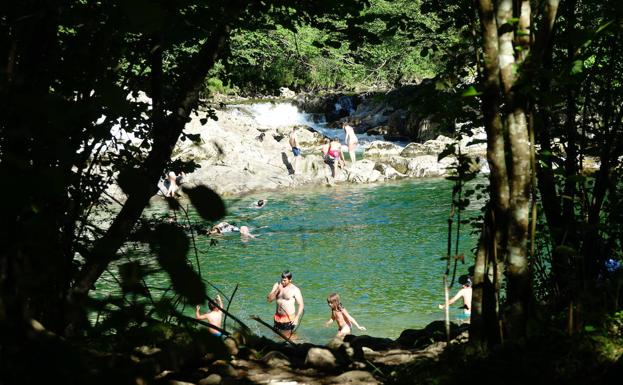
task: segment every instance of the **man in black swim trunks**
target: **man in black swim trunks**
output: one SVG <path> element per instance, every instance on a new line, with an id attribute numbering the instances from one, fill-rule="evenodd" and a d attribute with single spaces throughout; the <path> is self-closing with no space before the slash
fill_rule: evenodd
<path id="1" fill-rule="evenodd" d="M 291 147 L 293 154 L 292 169 L 293 167 L 293 174 L 299 173 L 299 163 L 301 155 L 301 151 L 297 136 L 298 127 L 295 126 L 291 133 L 289 137 L 289 143 Z"/>
<path id="2" fill-rule="evenodd" d="M 276 282 L 267 297 L 268 302 L 276 301 L 276 311 L 274 317 L 274 328 L 284 334 L 285 336 L 290 337 L 297 326 L 304 309 L 304 304 L 303 297 L 299 288 L 291 283 L 292 277 L 292 273 L 286 270 L 282 273 L 280 282 Z M 298 304 L 298 310 L 295 309 Z"/>

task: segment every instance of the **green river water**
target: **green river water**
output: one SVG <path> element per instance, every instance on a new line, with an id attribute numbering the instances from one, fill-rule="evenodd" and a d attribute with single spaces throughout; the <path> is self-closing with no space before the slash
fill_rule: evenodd
<path id="1" fill-rule="evenodd" d="M 217 245 L 210 246 L 210 238 L 204 234 L 196 237 L 202 276 L 229 296 L 238 283 L 238 289 L 229 310 L 259 334 L 270 336 L 273 332 L 248 317 L 255 315 L 272 324 L 275 303 L 267 304 L 266 295 L 285 269 L 293 271 L 293 282 L 302 290 L 306 309 L 297 333 L 299 340 L 315 343 L 326 343 L 335 335 L 337 326 L 325 327 L 324 323 L 331 315 L 325 299 L 330 292 L 339 293 L 346 308 L 368 331 L 353 330 L 355 334 L 366 334 L 377 337 L 397 338 L 405 328 L 421 328 L 434 320 L 443 319 L 443 312 L 436 305 L 443 302 L 443 278 L 446 262 L 440 258 L 446 254 L 447 226 L 452 184 L 444 179 L 420 179 L 373 185 L 340 185 L 330 188 L 322 187 L 265 193 L 227 201 L 228 215 L 224 220 L 237 225 L 248 225 L 256 238 L 244 242 L 236 232 L 219 236 Z M 459 263 L 458 274 L 465 274 L 473 259 L 471 250 L 476 242 L 464 225 L 459 251 L 466 255 L 466 265 Z M 268 198 L 268 204 L 260 209 L 251 208 L 252 203 L 261 198 Z M 166 206 L 151 205 L 150 212 L 166 215 Z M 450 317 L 455 320 L 463 312 L 454 305 Z M 185 313 L 194 317 L 194 309 L 186 306 Z M 228 319 L 226 327 L 231 328 L 236 324 Z M 209 296 L 215 296 L 215 289 L 209 288 Z M 191 213 L 191 220 L 200 221 L 196 215 Z M 148 282 L 161 287 L 161 282 Z M 459 290 L 456 283 L 451 292 Z"/>

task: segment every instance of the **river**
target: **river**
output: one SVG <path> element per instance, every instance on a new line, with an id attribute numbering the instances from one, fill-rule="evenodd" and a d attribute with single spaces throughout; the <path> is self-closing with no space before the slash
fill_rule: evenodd
<path id="1" fill-rule="evenodd" d="M 335 324 L 328 328 L 323 325 L 331 315 L 325 299 L 332 292 L 340 293 L 345 308 L 367 329 L 366 334 L 377 337 L 397 338 L 403 329 L 423 327 L 432 321 L 443 318 L 443 312 L 436 307 L 443 301 L 443 275 L 446 264 L 447 220 L 450 208 L 451 182 L 441 179 L 420 179 L 372 185 L 343 185 L 274 192 L 226 201 L 229 215 L 223 219 L 237 225 L 248 225 L 256 238 L 244 241 L 237 232 L 217 237 L 218 243 L 211 246 L 210 237 L 203 235 L 195 237 L 203 278 L 230 296 L 237 283 L 239 288 L 230 306 L 230 311 L 249 325 L 255 333 L 272 336 L 271 330 L 248 318 L 254 314 L 271 324 L 275 306 L 266 302 L 266 295 L 283 270 L 293 271 L 293 281 L 302 291 L 306 310 L 297 333 L 300 340 L 315 343 L 326 343 L 336 334 Z M 461 234 L 460 251 L 466 255 L 466 265 L 459 264 L 459 273 L 464 274 L 473 258 L 470 249 L 476 244 L 465 225 Z M 166 215 L 167 209 L 164 203 L 152 205 L 147 214 Z M 105 294 L 110 277 L 103 276 L 98 287 L 99 294 Z M 261 210 L 249 207 L 260 197 L 269 201 Z M 163 287 L 162 276 L 151 276 L 147 284 Z M 462 311 L 454 305 L 450 317 L 456 319 Z M 188 306 L 183 311 L 189 316 L 194 316 L 194 308 Z M 201 221 L 196 214 L 190 212 L 191 222 Z M 229 319 L 226 328 L 231 329 L 235 324 Z M 208 288 L 209 296 L 215 296 L 215 289 Z M 459 289 L 456 283 L 452 291 Z"/>

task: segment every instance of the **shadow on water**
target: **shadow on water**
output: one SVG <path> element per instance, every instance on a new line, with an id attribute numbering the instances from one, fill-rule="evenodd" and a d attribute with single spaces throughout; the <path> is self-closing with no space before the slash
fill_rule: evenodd
<path id="1" fill-rule="evenodd" d="M 223 221 L 249 226 L 256 238 L 242 241 L 238 233 L 223 234 L 213 246 L 209 236 L 199 235 L 196 239 L 203 278 L 229 294 L 238 283 L 239 288 L 230 310 L 260 334 L 271 336 L 271 331 L 248 319 L 252 314 L 271 321 L 276 305 L 267 303 L 266 296 L 284 269 L 293 271 L 293 281 L 302 291 L 305 302 L 305 314 L 298 332 L 299 340 L 325 344 L 336 332 L 335 327 L 327 328 L 323 324 L 331 315 L 326 303 L 327 294 L 338 292 L 346 309 L 367 329 L 366 334 L 377 337 L 397 338 L 403 329 L 420 328 L 434 320 L 442 319 L 444 313 L 436 307 L 443 299 L 443 277 L 448 218 L 452 184 L 442 178 L 371 185 L 339 185 L 329 188 L 321 186 L 290 191 L 266 192 L 256 196 L 251 194 L 242 199 L 227 201 L 229 214 Z M 460 251 L 469 257 L 475 242 L 466 227 L 461 235 Z M 260 209 L 249 207 L 260 198 L 268 200 L 266 206 Z M 166 206 L 152 205 L 152 213 L 166 215 Z M 459 265 L 458 272 L 466 271 L 472 259 L 467 256 L 465 265 Z M 200 218 L 191 211 L 191 220 L 201 224 Z M 452 317 L 461 316 L 462 310 L 452 309 Z M 188 315 L 193 316 L 192 309 L 187 309 Z"/>

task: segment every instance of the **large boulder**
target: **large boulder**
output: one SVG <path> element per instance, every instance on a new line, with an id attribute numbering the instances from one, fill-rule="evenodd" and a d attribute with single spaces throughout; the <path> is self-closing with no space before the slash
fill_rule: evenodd
<path id="1" fill-rule="evenodd" d="M 392 155 L 397 155 L 401 153 L 404 148 L 396 144 L 390 142 L 380 141 L 373 141 L 363 146 L 365 153 L 366 157 L 388 157 Z"/>
<path id="2" fill-rule="evenodd" d="M 321 348 L 317 347 L 314 347 L 308 350 L 307 356 L 305 360 L 305 367 L 311 367 L 321 369 L 332 369 L 338 367 L 338 362 L 336 358 L 332 352 L 328 349 Z"/>

